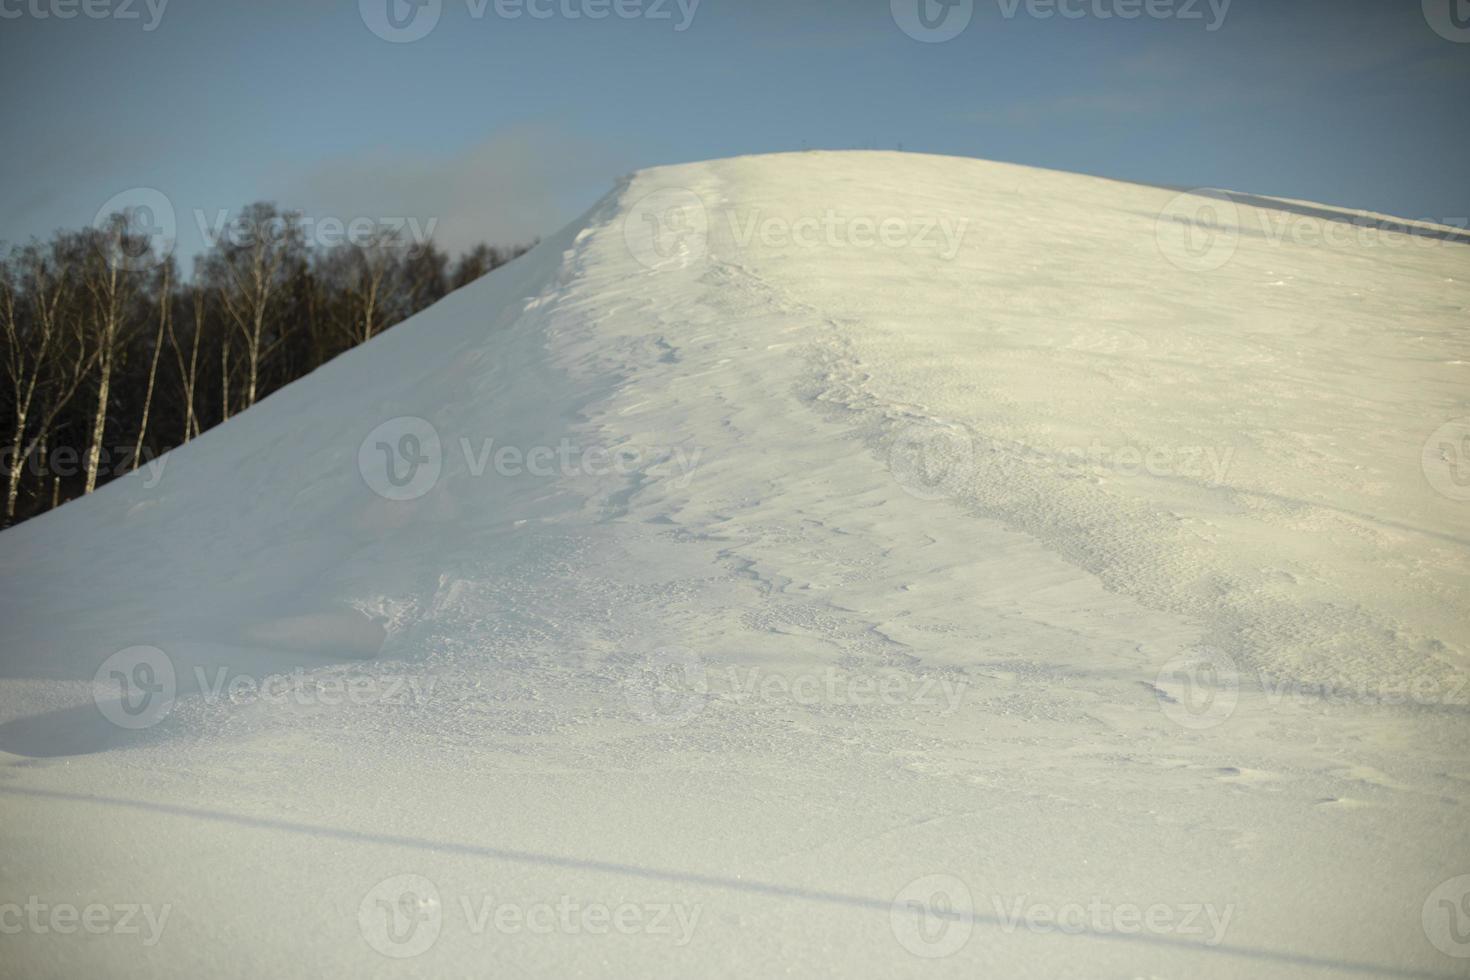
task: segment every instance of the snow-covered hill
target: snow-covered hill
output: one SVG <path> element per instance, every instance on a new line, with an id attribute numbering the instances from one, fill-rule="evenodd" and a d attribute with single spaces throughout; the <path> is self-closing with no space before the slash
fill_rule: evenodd
<path id="1" fill-rule="evenodd" d="M 1470 944 L 1470 490 L 1465 489 L 1470 242 L 1451 230 L 1290 202 L 1175 191 L 979 161 L 887 153 L 802 153 L 662 168 L 638 173 L 537 249 L 135 475 L 0 536 L 5 632 L 0 648 L 0 971 L 39 975 L 769 975 L 1177 977 L 1465 975 Z"/>

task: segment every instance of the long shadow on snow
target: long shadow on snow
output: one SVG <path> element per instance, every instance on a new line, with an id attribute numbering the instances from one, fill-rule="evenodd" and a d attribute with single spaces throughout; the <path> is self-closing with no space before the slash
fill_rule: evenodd
<path id="1" fill-rule="evenodd" d="M 596 872 L 837 905 L 884 913 L 891 912 L 891 900 L 738 878 L 512 849 L 367 832 L 205 810 L 201 808 L 54 791 L 0 787 L 0 794 L 118 807 L 167 815 L 203 819 L 247 829 L 280 831 L 351 843 L 395 846 L 518 863 Z M 1349 974 L 1433 980 L 1449 980 L 1451 975 L 1244 946 L 1212 945 L 1169 937 L 1083 930 L 1076 937 L 1172 948 L 1200 954 L 1334 971 Z M 995 926 L 1005 925 L 1002 917 L 978 912 L 933 912 L 951 920 Z"/>

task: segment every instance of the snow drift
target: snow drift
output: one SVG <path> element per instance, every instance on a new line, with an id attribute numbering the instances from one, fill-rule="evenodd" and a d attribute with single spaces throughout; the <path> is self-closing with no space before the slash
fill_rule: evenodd
<path id="1" fill-rule="evenodd" d="M 6 633 L 0 652 L 5 959 L 28 974 L 546 973 L 1095 976 L 1457 975 L 1470 878 L 1470 655 L 1465 624 L 1470 526 L 1461 468 L 1470 250 L 1455 230 L 1293 202 L 1163 189 L 979 161 L 885 153 L 802 153 L 660 168 L 627 178 L 590 212 L 528 254 L 129 478 L 0 535 Z M 61 905 L 108 910 L 68 932 Z"/>

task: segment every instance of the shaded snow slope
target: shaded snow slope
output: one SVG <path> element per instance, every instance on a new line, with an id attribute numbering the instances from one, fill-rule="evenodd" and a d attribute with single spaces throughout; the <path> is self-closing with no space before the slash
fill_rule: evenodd
<path id="1" fill-rule="evenodd" d="M 23 930 L 0 941 L 29 974 L 444 973 L 1113 976 L 1463 976 L 1455 903 L 1470 891 L 1470 697 L 1465 619 L 1470 513 L 1454 456 L 1465 413 L 1470 248 L 1451 233 L 1287 202 L 1198 195 L 978 161 L 884 153 L 806 153 L 663 168 L 634 174 L 584 217 L 528 254 L 135 475 L 0 536 L 6 632 L 0 654 L 0 801 L 5 817 L 0 902 L 137 903 L 170 911 L 157 937 Z"/>

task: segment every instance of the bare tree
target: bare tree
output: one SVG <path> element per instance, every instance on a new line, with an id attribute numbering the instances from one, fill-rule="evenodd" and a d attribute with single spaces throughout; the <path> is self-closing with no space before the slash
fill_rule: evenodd
<path id="1" fill-rule="evenodd" d="M 166 318 L 168 342 L 173 352 L 181 388 L 183 419 L 183 430 L 180 444 L 187 442 L 200 432 L 196 402 L 196 389 L 198 381 L 200 345 L 204 315 L 204 291 L 197 289 L 188 289 L 189 297 L 192 301 L 192 334 L 187 361 L 171 315 Z"/>
<path id="2" fill-rule="evenodd" d="M 524 251 L 480 246 L 454 264 L 430 242 L 413 243 L 382 230 L 332 247 L 307 248 L 297 214 L 282 214 L 271 204 L 255 204 L 196 262 L 193 282 L 181 283 L 171 259 L 161 264 L 148 234 L 125 213 L 93 227 L 0 255 L 0 463 L 6 499 L 0 527 L 94 489 L 120 473 L 106 464 L 111 441 L 128 443 L 134 469 L 148 456 L 180 445 L 260 399 L 281 382 L 298 378 L 349 348 L 370 339 L 443 297 L 452 284 L 463 285 Z"/>
<path id="3" fill-rule="evenodd" d="M 412 244 L 405 257 L 403 270 L 405 297 L 409 314 L 419 311 L 439 301 L 446 294 L 448 286 L 447 275 L 448 256 L 434 246 L 432 241 Z"/>
<path id="4" fill-rule="evenodd" d="M 137 293 L 137 276 L 132 264 L 149 265 L 150 243 L 130 231 L 132 215 L 118 214 L 110 217 L 101 229 L 82 233 L 82 278 L 90 300 L 90 338 L 94 347 L 97 370 L 97 398 L 86 452 L 84 493 L 89 494 L 96 488 L 109 411 L 112 378 L 125 344 L 129 309 Z"/>
<path id="5" fill-rule="evenodd" d="M 129 468 L 135 470 L 141 461 L 156 381 L 158 362 L 164 343 L 165 332 L 170 329 L 172 302 L 172 259 L 165 259 L 160 268 L 157 288 L 158 306 L 158 330 L 153 342 L 138 432 Z"/>
<path id="6" fill-rule="evenodd" d="M 5 367 L 12 396 L 12 424 L 6 479 L 5 522 L 10 523 L 15 517 L 24 464 L 49 440 L 54 420 L 72 399 L 92 363 L 76 329 L 77 322 L 63 307 L 75 288 L 72 265 L 59 242 L 48 248 L 36 243 L 14 254 L 14 268 L 7 267 L 0 281 L 0 322 L 5 334 Z"/>
<path id="7" fill-rule="evenodd" d="M 216 294 L 227 317 L 242 339 L 245 357 L 244 408 L 253 405 L 258 398 L 263 364 L 282 337 L 271 334 L 276 303 L 296 264 L 303 261 L 304 245 L 298 214 L 278 211 L 274 204 L 258 202 L 247 207 L 234 227 L 217 241 L 202 265 L 205 275 Z M 226 419 L 230 414 L 229 344 L 222 348 L 222 379 Z"/>
<path id="8" fill-rule="evenodd" d="M 373 232 L 365 242 L 350 242 L 324 254 L 320 272 L 334 287 L 340 299 L 336 309 L 335 326 L 350 347 L 363 343 L 400 318 L 404 302 L 401 294 L 403 245 L 392 231 L 380 229 Z"/>

